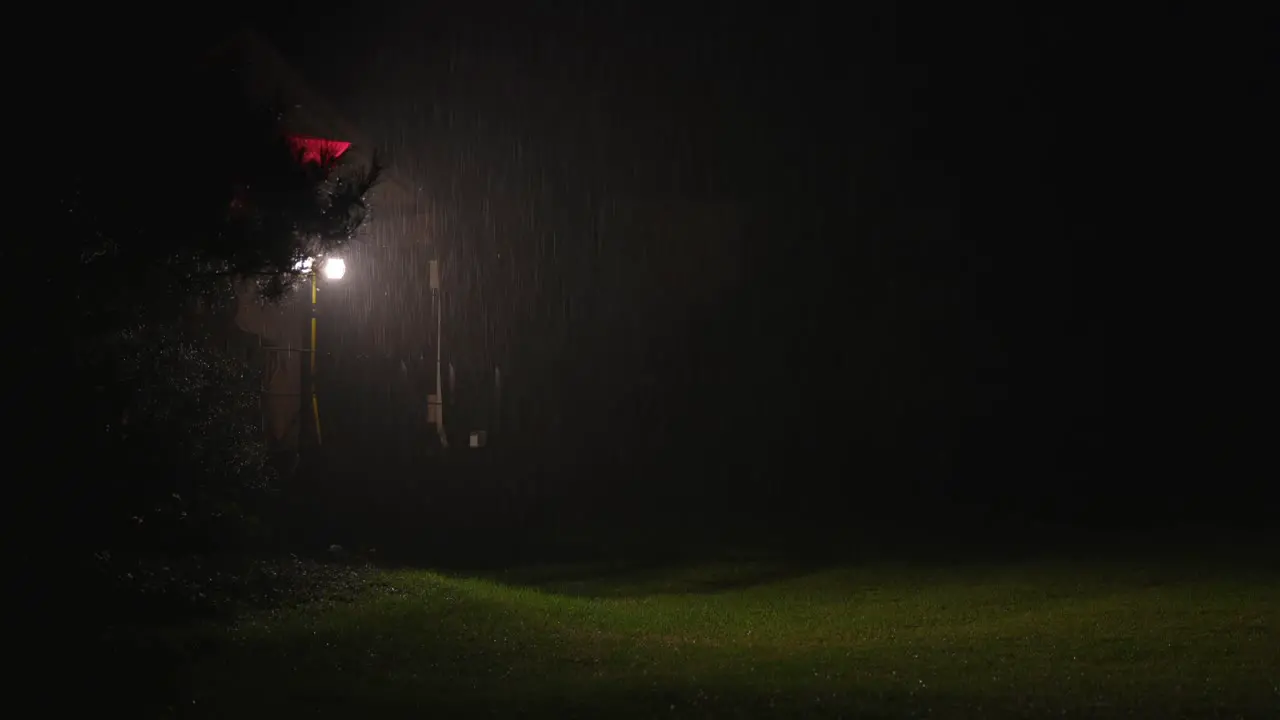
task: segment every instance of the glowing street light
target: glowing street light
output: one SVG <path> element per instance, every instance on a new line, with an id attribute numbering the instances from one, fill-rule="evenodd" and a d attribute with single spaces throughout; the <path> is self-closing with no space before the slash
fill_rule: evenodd
<path id="1" fill-rule="evenodd" d="M 334 280 L 341 280 L 345 274 L 346 269 L 344 260 L 340 258 L 330 258 L 323 264 L 323 271 L 327 279 Z"/>
<path id="2" fill-rule="evenodd" d="M 341 258 L 333 258 L 323 259 L 308 257 L 295 263 L 293 267 L 294 271 L 304 275 L 310 275 L 314 277 L 316 264 L 320 264 L 325 277 L 331 280 L 339 280 L 344 277 L 346 270 L 345 261 Z"/>

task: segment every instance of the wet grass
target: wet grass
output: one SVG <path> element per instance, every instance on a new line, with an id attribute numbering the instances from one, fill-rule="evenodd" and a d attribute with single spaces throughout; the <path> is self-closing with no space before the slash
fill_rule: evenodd
<path id="1" fill-rule="evenodd" d="M 164 713 L 189 717 L 444 717 L 477 716 L 634 717 L 914 717 L 1275 717 L 1280 705 L 1280 584 L 1274 574 L 1189 566 L 1061 562 L 935 567 L 899 565 L 811 569 L 740 563 L 635 571 L 583 567 L 537 568 L 485 577 L 460 577 L 415 570 L 379 572 L 358 598 L 244 616 L 240 621 L 150 634 L 146 651 L 169 676 Z M 142 697 L 155 689 L 156 675 L 141 674 L 137 687 L 120 691 Z"/>

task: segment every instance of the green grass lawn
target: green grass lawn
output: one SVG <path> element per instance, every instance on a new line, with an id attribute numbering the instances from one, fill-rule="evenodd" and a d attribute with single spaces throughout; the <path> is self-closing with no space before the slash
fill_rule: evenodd
<path id="1" fill-rule="evenodd" d="M 1280 584 L 1272 574 L 1122 563 L 1075 565 L 1060 563 L 954 567 L 874 566 L 798 571 L 749 563 L 618 573 L 578 568 L 547 568 L 484 578 L 463 578 L 424 571 L 378 572 L 369 590 L 349 599 L 248 616 L 233 624 L 187 628 L 150 637 L 147 653 L 155 663 L 127 693 L 152 693 L 161 669 L 169 675 L 172 713 L 187 717 L 452 717 L 481 715 L 579 717 L 1120 717 L 1280 717 Z"/>

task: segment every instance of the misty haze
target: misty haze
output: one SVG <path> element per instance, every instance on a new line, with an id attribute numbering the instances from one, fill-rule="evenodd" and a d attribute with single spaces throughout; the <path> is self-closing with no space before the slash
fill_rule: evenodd
<path id="1" fill-rule="evenodd" d="M 54 205 L 10 240 L 14 433 L 18 615 L 32 646 L 18 655 L 48 693 L 42 707 L 154 717 L 1273 717 L 1280 706 L 1280 601 L 1274 483 L 1243 460 L 1248 434 L 1231 403 L 1257 396 L 1236 371 L 1236 303 L 1207 288 L 1212 271 L 1176 273 L 1157 265 L 1195 231 L 1191 215 L 1209 207 L 1176 194 L 1209 156 L 1209 117 L 1262 117 L 1246 107 L 1188 101 L 1223 85 L 1199 65 L 1194 18 L 1151 15 L 1133 35 L 1109 20 L 1015 7 L 702 3 L 377 2 L 227 6 L 87 15 L 44 32 L 54 70 L 15 111 L 39 122 L 39 195 Z M 1145 255 L 1103 241 L 1118 209 L 1152 201 L 1143 232 L 1167 245 Z M 1117 350 L 1169 325 L 1173 339 L 1149 363 Z M 1123 67 L 1130 54 L 1150 60 L 1140 82 Z M 1145 286 L 1171 276 L 1186 284 L 1162 294 Z M 1117 357 L 1142 369 L 1117 381 Z"/>

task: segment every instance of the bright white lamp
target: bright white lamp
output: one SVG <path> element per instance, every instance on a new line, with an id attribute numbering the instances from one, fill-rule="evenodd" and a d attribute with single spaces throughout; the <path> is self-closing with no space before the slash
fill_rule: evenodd
<path id="1" fill-rule="evenodd" d="M 344 260 L 340 258 L 329 258 L 324 262 L 323 271 L 327 279 L 334 280 L 341 280 L 345 274 L 346 269 Z"/>

